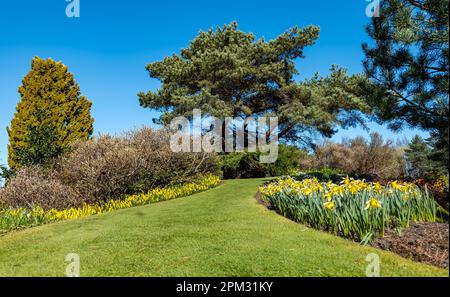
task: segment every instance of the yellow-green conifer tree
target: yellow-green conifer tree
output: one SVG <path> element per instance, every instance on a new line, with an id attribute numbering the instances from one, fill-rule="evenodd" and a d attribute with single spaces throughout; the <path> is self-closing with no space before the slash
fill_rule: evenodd
<path id="1" fill-rule="evenodd" d="M 87 140 L 93 134 L 93 119 L 90 114 L 91 102 L 81 95 L 79 86 L 75 81 L 72 73 L 70 73 L 65 65 L 50 59 L 42 59 L 35 57 L 32 61 L 31 71 L 25 76 L 19 89 L 21 99 L 16 108 L 16 112 L 7 131 L 9 136 L 8 155 L 8 163 L 11 169 L 16 170 L 21 167 L 36 164 L 45 164 L 50 159 L 69 149 L 71 144 L 78 140 Z"/>

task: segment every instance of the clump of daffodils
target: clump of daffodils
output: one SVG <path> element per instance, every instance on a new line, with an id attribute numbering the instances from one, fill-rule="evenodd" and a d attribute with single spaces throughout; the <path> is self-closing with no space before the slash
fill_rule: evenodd
<path id="1" fill-rule="evenodd" d="M 436 204 L 432 197 L 412 183 L 394 181 L 384 186 L 377 182 L 371 183 L 364 180 L 357 180 L 347 177 L 338 184 L 331 182 L 319 182 L 316 178 L 299 180 L 290 177 L 280 179 L 260 187 L 260 192 L 263 198 L 282 214 L 296 221 L 308 224 L 318 229 L 325 229 L 344 236 L 362 240 L 368 238 L 372 239 L 378 234 L 383 234 L 385 227 L 390 227 L 393 221 L 400 226 L 405 227 L 409 225 L 410 221 L 436 221 Z"/>

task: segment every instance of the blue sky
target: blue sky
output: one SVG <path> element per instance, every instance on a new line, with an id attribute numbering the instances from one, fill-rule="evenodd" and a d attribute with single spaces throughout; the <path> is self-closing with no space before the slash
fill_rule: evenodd
<path id="1" fill-rule="evenodd" d="M 139 107 L 137 93 L 141 91 L 155 90 L 160 83 L 149 78 L 145 68 L 146 64 L 180 51 L 199 31 L 234 21 L 238 21 L 241 30 L 253 32 L 256 36 L 271 39 L 293 26 L 317 25 L 321 26 L 321 36 L 316 45 L 306 50 L 306 59 L 298 61 L 297 65 L 300 72 L 298 79 L 309 77 L 316 72 L 326 74 L 333 63 L 348 68 L 350 73 L 360 72 L 363 55 L 360 44 L 368 39 L 364 28 L 370 19 L 364 14 L 367 2 L 363 0 L 347 0 L 343 1 L 327 0 L 285 0 L 174 1 L 133 0 L 129 1 L 99 0 L 80 0 L 80 18 L 68 18 L 65 13 L 66 0 L 49 0 L 45 1 L 27 0 L 16 1 L 0 0 L 0 164 L 6 163 L 7 134 L 5 127 L 9 125 L 20 97 L 17 91 L 23 77 L 30 69 L 30 61 L 35 55 L 44 58 L 51 57 L 66 64 L 80 85 L 82 93 L 93 102 L 92 113 L 95 120 L 95 133 L 118 133 L 145 125 L 151 125 L 151 119 L 156 116 L 156 112 Z M 406 130 L 396 135 L 384 127 L 371 123 L 371 131 L 377 131 L 390 139 L 409 138 L 419 131 Z M 367 131 L 357 129 L 341 130 L 332 138 L 339 141 L 342 137 L 367 136 Z"/>

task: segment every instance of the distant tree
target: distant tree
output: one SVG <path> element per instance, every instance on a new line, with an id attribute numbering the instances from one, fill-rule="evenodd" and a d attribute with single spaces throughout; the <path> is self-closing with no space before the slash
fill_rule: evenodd
<path id="1" fill-rule="evenodd" d="M 10 169 L 3 165 L 0 165 L 0 187 L 4 185 L 5 184 L 7 184 L 10 179 L 14 174 L 14 171 L 10 170 Z"/>
<path id="2" fill-rule="evenodd" d="M 367 109 L 367 105 L 362 100 L 340 87 L 349 83 L 344 69 L 333 67 L 330 77 L 322 77 L 316 74 L 313 78 L 299 82 L 294 82 L 294 75 L 298 73 L 294 63 L 297 58 L 304 58 L 303 52 L 305 47 L 313 45 L 319 36 L 319 28 L 315 26 L 308 26 L 304 28 L 293 28 L 270 41 L 262 39 L 257 40 L 253 34 L 239 31 L 236 22 L 216 29 L 201 33 L 181 53 L 147 65 L 150 77 L 158 79 L 162 82 L 161 88 L 155 92 L 142 93 L 138 95 L 141 106 L 156 109 L 164 113 L 155 122 L 166 124 L 178 116 L 191 117 L 193 108 L 199 108 L 209 116 L 241 118 L 268 116 L 277 116 L 279 121 L 279 138 L 294 139 L 310 144 L 310 135 L 319 133 L 325 136 L 332 136 L 337 125 L 350 126 L 364 122 L 358 111 Z"/>
<path id="3" fill-rule="evenodd" d="M 430 163 L 429 157 L 431 152 L 431 148 L 428 145 L 420 136 L 416 135 L 411 141 L 408 147 L 405 151 L 405 155 L 408 162 L 409 171 L 409 175 L 415 178 L 422 178 L 428 174 L 432 170 L 432 166 Z"/>
<path id="4" fill-rule="evenodd" d="M 435 130 L 430 133 L 431 137 L 427 140 L 430 145 L 432 149 L 430 155 L 430 159 L 433 163 L 435 170 L 443 173 L 448 172 L 449 160 L 449 134 L 448 127 L 445 129 Z"/>
<path id="5" fill-rule="evenodd" d="M 8 164 L 11 169 L 15 170 L 21 167 L 36 164 L 44 164 L 49 160 L 69 148 L 71 144 L 78 140 L 87 140 L 93 132 L 93 120 L 90 114 L 91 102 L 84 97 L 80 95 L 79 87 L 72 74 L 68 72 L 67 67 L 60 62 L 56 62 L 51 59 L 44 60 L 37 57 L 32 60 L 32 69 L 24 78 L 19 89 L 21 99 L 16 108 L 16 112 L 10 126 L 7 130 L 9 136 L 8 155 Z"/>
<path id="6" fill-rule="evenodd" d="M 366 30 L 374 42 L 374 46 L 362 45 L 366 56 L 364 62 L 365 72 L 370 81 L 359 90 L 365 90 L 367 102 L 374 108 L 375 113 L 380 121 L 388 123 L 392 129 L 397 130 L 405 126 L 416 127 L 430 131 L 433 139 L 433 149 L 436 159 L 447 160 L 446 168 L 448 168 L 448 160 L 449 148 L 448 143 L 449 99 L 448 95 L 449 87 L 449 45 L 448 41 L 449 31 L 449 0 L 382 0 L 380 8 L 380 18 L 374 18 Z"/>
<path id="7" fill-rule="evenodd" d="M 0 160 L 0 187 L 1 187 L 6 183 L 7 183 L 9 179 L 13 176 L 14 172 L 8 168 L 8 167 L 3 164 L 1 158 Z"/>

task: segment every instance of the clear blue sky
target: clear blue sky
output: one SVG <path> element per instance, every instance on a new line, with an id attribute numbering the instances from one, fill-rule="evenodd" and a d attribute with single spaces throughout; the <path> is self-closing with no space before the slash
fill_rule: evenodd
<path id="1" fill-rule="evenodd" d="M 364 27 L 370 20 L 365 14 L 366 0 L 336 0 L 281 0 L 175 1 L 160 1 L 138 0 L 125 1 L 105 0 L 81 0 L 81 18 L 68 18 L 65 14 L 66 0 L 49 0 L 45 1 L 27 0 L 14 1 L 0 0 L 0 164 L 6 163 L 6 146 L 8 141 L 5 127 L 9 125 L 20 97 L 17 91 L 23 77 L 30 69 L 30 61 L 35 55 L 44 58 L 51 57 L 66 64 L 80 85 L 82 93 L 93 102 L 92 113 L 95 120 L 95 133 L 117 133 L 150 124 L 155 112 L 140 107 L 136 95 L 139 91 L 156 90 L 158 82 L 149 78 L 145 68 L 147 63 L 159 60 L 165 56 L 177 53 L 195 37 L 199 30 L 204 30 L 236 20 L 240 25 L 240 29 L 253 32 L 257 37 L 273 38 L 293 26 L 317 25 L 321 26 L 321 36 L 316 45 L 306 50 L 306 59 L 298 61 L 299 79 L 310 76 L 315 72 L 326 74 L 331 64 L 343 65 L 352 73 L 360 72 L 363 56 L 360 44 L 367 39 Z M 407 130 L 400 134 L 395 134 L 376 124 L 370 124 L 371 131 L 381 132 L 385 137 L 396 139 L 405 137 L 409 138 L 418 131 Z M 334 139 L 339 140 L 343 137 L 353 137 L 357 135 L 367 135 L 366 131 L 358 129 L 340 130 Z"/>

